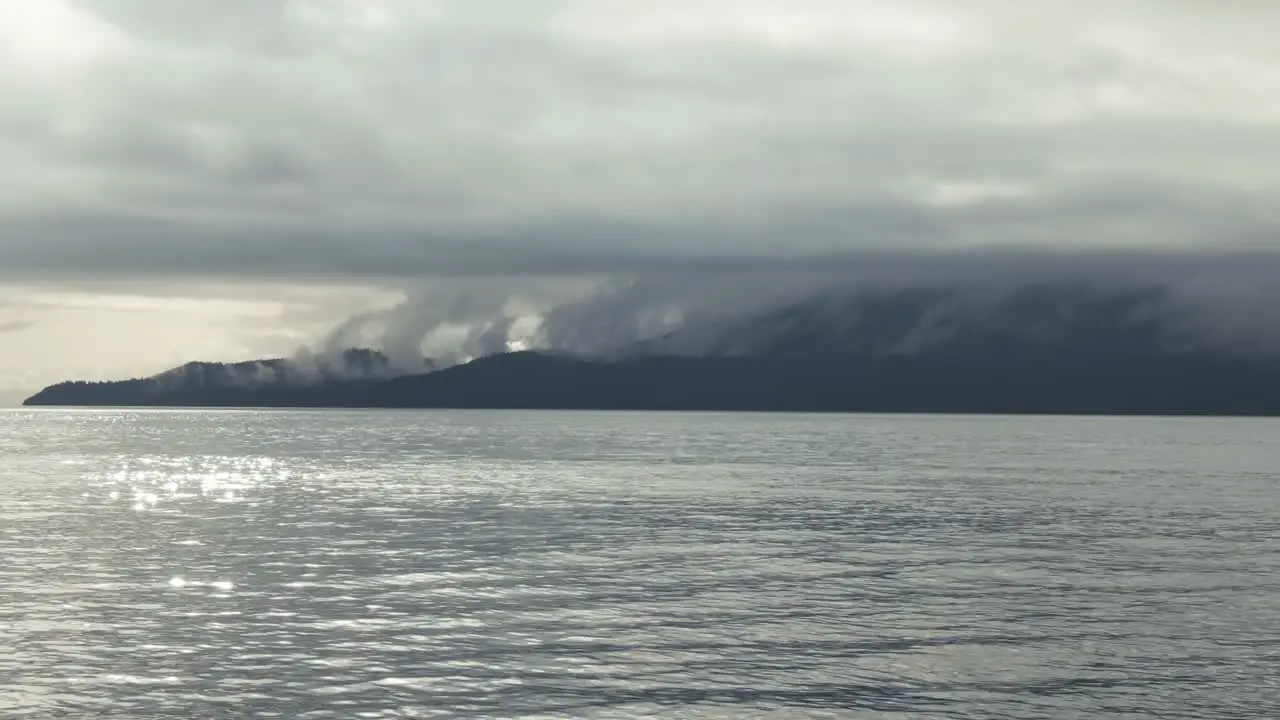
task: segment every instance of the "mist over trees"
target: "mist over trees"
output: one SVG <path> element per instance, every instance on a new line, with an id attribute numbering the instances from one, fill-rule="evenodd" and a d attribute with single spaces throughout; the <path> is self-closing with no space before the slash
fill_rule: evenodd
<path id="1" fill-rule="evenodd" d="M 510 306 L 510 299 L 464 304 L 485 343 L 461 346 L 478 357 L 422 358 L 364 348 L 346 348 L 249 363 L 191 363 L 151 378 L 104 384 L 65 383 L 42 390 L 28 404 L 254 406 L 431 407 L 1053 413 L 1280 414 L 1280 364 L 1269 328 L 1270 316 L 1240 316 L 1230 303 L 1165 282 L 1066 279 L 1032 283 L 952 282 L 945 284 L 827 285 L 805 290 L 776 287 L 755 294 L 755 303 L 732 299 L 729 292 L 710 293 L 722 303 L 694 303 L 699 288 L 686 286 L 686 294 L 660 291 L 661 284 L 619 285 L 552 308 L 529 339 L 534 351 L 511 352 L 513 318 L 501 325 L 482 312 Z M 410 347 L 417 332 L 447 325 L 451 315 L 444 311 L 408 333 L 392 332 Z M 752 297 L 750 285 L 737 285 L 741 297 Z"/>

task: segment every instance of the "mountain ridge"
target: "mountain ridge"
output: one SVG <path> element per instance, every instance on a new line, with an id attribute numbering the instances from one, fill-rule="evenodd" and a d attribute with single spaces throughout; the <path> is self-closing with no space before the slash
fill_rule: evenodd
<path id="1" fill-rule="evenodd" d="M 830 294 L 714 324 L 694 323 L 598 357 L 553 351 L 506 352 L 426 373 L 393 368 L 377 350 L 349 349 L 325 372 L 289 375 L 281 360 L 233 372 L 208 364 L 192 364 L 152 378 L 111 383 L 59 383 L 29 398 L 26 405 L 133 405 L 242 407 L 496 408 L 1090 414 L 1280 415 L 1280 366 L 1275 356 L 1220 342 L 1210 342 L 1163 287 L 1100 288 L 1064 284 L 1024 287 L 1003 295 L 960 292 L 953 288 L 912 288 L 876 293 Z"/>

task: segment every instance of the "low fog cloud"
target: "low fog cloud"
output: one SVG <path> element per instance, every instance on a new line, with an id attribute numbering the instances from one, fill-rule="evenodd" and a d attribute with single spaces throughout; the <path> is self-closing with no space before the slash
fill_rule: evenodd
<path id="1" fill-rule="evenodd" d="M 969 305 L 965 313 L 980 313 L 984 304 L 1026 288 L 1057 286 L 1104 292 L 1155 292 L 1163 319 L 1211 346 L 1280 350 L 1280 321 L 1271 310 L 1280 296 L 1280 256 L 1263 252 L 1160 251 L 1047 253 L 988 250 L 976 252 L 865 253 L 855 261 L 847 258 L 822 265 L 797 264 L 760 268 L 721 267 L 620 276 L 435 278 L 406 289 L 403 300 L 391 307 L 353 314 L 308 351 L 333 356 L 350 347 L 381 348 L 399 369 L 418 371 L 424 356 L 445 365 L 510 349 L 532 348 L 601 357 L 626 350 L 643 341 L 675 334 L 665 349 L 694 352 L 727 326 L 791 306 L 808 306 L 834 299 L 916 290 L 938 291 Z"/>

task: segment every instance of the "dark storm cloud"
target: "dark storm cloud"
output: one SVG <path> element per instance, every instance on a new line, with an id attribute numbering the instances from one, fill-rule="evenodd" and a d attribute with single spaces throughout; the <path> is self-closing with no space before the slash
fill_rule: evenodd
<path id="1" fill-rule="evenodd" d="M 1280 223 L 1273 199 L 1280 186 L 1280 88 L 1273 76 L 1280 8 L 1270 3 L 1130 2 L 887 2 L 685 2 L 236 0 L 232 1 L 52 0 L 0 10 L 0 46 L 10 48 L 0 75 L 0 273 L 11 275 L 403 276 L 472 273 L 630 273 L 680 268 L 861 261 L 867 252 L 974 247 L 1267 247 Z"/>

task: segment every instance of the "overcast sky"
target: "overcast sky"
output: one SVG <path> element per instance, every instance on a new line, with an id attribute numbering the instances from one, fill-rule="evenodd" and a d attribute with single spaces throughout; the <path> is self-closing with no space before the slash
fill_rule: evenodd
<path id="1" fill-rule="evenodd" d="M 234 358 L 290 349 L 350 312 L 395 299 L 384 290 L 409 278 L 470 272 L 625 272 L 688 262 L 756 262 L 884 248 L 998 245 L 1053 247 L 1272 246 L 1280 219 L 1280 3 L 1268 0 L 458 0 L 26 0 L 0 4 L 0 389 L 24 389 L 69 376 L 102 377 L 148 372 L 193 356 Z"/>

